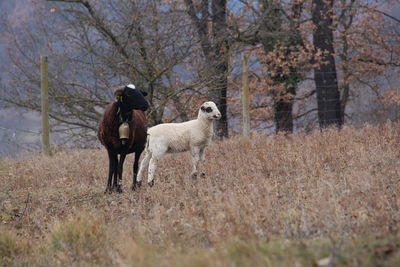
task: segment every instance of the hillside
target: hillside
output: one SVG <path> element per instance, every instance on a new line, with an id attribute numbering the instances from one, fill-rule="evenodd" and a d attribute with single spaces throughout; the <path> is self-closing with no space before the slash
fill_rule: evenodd
<path id="1" fill-rule="evenodd" d="M 0 265 L 50 265 L 77 266 L 86 265 L 203 266 L 255 266 L 259 265 L 278 266 L 324 264 L 332 263 L 349 266 L 360 265 L 378 265 L 397 266 L 400 262 L 400 211 L 400 124 L 391 123 L 381 126 L 367 126 L 355 129 L 346 127 L 339 132 L 333 129 L 305 134 L 269 137 L 255 134 L 251 139 L 236 137 L 212 144 L 206 152 L 206 177 L 194 181 L 189 178 L 190 166 L 188 153 L 164 157 L 158 168 L 153 189 L 145 185 L 137 192 L 130 192 L 133 159 L 131 154 L 126 160 L 123 183 L 124 194 L 104 195 L 108 165 L 106 150 L 62 151 L 49 158 L 41 156 L 0 160 Z"/>

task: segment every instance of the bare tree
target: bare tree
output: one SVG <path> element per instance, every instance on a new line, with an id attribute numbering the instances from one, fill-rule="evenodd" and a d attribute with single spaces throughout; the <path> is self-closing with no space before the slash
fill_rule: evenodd
<path id="1" fill-rule="evenodd" d="M 177 101 L 177 106 L 187 102 L 188 98 L 202 87 L 201 81 L 189 78 L 183 79 L 181 72 L 191 66 L 188 62 L 192 54 L 191 49 L 194 41 L 188 23 L 176 16 L 171 16 L 159 1 L 140 1 L 108 0 L 98 1 L 76 0 L 59 0 L 41 3 L 36 11 L 34 24 L 32 28 L 9 29 L 10 42 L 9 52 L 13 67 L 9 70 L 10 80 L 3 100 L 12 105 L 33 110 L 40 110 L 39 71 L 38 59 L 40 54 L 48 54 L 50 63 L 50 97 L 51 109 L 50 116 L 53 120 L 53 127 L 67 131 L 69 136 L 84 137 L 92 137 L 102 113 L 102 109 L 111 99 L 113 89 L 124 83 L 133 83 L 148 92 L 152 109 L 149 114 L 152 124 L 161 123 L 170 98 Z M 186 110 L 177 109 L 178 115 L 187 116 Z"/>
<path id="2" fill-rule="evenodd" d="M 380 11 L 381 5 L 376 3 L 360 0 L 341 0 L 334 3 L 335 16 L 333 17 L 331 27 L 333 31 L 333 44 L 335 52 L 338 88 L 340 93 L 340 112 L 342 124 L 349 118 L 346 113 L 346 108 L 351 101 L 366 95 L 366 91 L 371 90 L 376 97 L 376 103 L 383 111 L 383 106 L 379 103 L 382 96 L 390 84 L 383 82 L 388 76 L 397 76 L 396 71 L 399 66 L 398 36 L 396 37 L 396 28 L 399 26 L 392 23 L 397 21 L 390 16 L 387 16 Z M 324 74 L 320 73 L 320 75 L 330 75 L 330 73 Z"/>

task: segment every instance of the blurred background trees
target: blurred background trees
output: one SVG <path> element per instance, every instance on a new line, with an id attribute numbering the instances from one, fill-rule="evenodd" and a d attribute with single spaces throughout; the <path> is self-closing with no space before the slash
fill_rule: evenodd
<path id="1" fill-rule="evenodd" d="M 48 55 L 50 64 L 50 95 L 52 132 L 60 132 L 60 137 L 65 143 L 89 147 L 96 144 L 95 132 L 104 107 L 112 100 L 112 93 L 115 88 L 127 83 L 133 83 L 149 93 L 150 110 L 148 116 L 150 125 L 167 122 L 188 120 L 196 116 L 197 108 L 202 101 L 209 99 L 217 103 L 223 116 L 216 126 L 218 136 L 222 138 L 241 131 L 240 85 L 240 60 L 243 54 L 249 57 L 252 129 L 263 132 L 292 132 L 328 126 L 399 119 L 399 104 L 396 100 L 399 94 L 399 24 L 400 6 L 391 1 L 342 0 L 338 1 L 304 0 L 181 0 L 177 1 L 159 0 L 51 0 L 47 1 L 31 0 L 19 9 L 27 8 L 28 23 L 16 23 L 17 19 L 10 16 L 3 23 L 6 54 L 11 64 L 2 64 L 1 105 L 5 108 L 16 108 L 27 111 L 40 111 L 40 79 L 39 55 Z M 390 5 L 397 7 L 388 11 Z"/>

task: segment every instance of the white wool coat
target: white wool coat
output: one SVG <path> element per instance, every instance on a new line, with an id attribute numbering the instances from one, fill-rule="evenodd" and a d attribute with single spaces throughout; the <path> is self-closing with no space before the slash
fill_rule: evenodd
<path id="1" fill-rule="evenodd" d="M 202 176 L 206 175 L 203 171 L 204 153 L 204 149 L 211 141 L 213 133 L 213 121 L 221 118 L 221 114 L 214 102 L 209 101 L 202 104 L 201 108 L 199 110 L 197 119 L 181 123 L 167 123 L 158 125 L 153 127 L 148 130 L 148 136 L 145 151 L 145 156 L 141 164 L 137 178 L 137 181 L 140 185 L 144 170 L 148 170 L 148 185 L 153 186 L 154 175 L 157 165 L 158 160 L 166 153 L 171 153 L 182 152 L 190 150 L 192 158 L 192 178 L 196 178 L 199 172 Z"/>
<path id="2" fill-rule="evenodd" d="M 186 151 L 195 146 L 200 147 L 206 147 L 211 141 L 213 133 L 213 121 L 203 117 L 200 113 L 198 119 L 193 120 L 181 123 L 167 123 L 158 125 L 153 127 L 148 130 L 149 146 L 151 151 L 154 153 L 158 150 L 169 153 L 182 152 Z"/>

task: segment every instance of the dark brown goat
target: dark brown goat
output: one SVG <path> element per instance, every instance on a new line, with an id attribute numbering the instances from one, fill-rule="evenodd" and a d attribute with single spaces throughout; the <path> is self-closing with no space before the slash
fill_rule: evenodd
<path id="1" fill-rule="evenodd" d="M 140 156 L 145 146 L 147 134 L 147 121 L 144 112 L 148 107 L 148 102 L 144 99 L 145 93 L 137 89 L 133 89 L 127 86 L 123 89 L 120 89 L 115 92 L 116 101 L 108 105 L 105 110 L 103 117 L 100 122 L 98 134 L 98 138 L 107 150 L 109 159 L 109 170 L 107 186 L 105 192 L 123 192 L 119 182 L 122 178 L 123 166 L 126 155 L 130 153 L 135 153 L 133 169 L 133 177 L 132 190 L 136 189 L 136 178 L 138 170 L 138 164 Z M 126 143 L 121 142 L 118 130 L 120 125 L 126 121 L 129 125 L 129 137 Z M 118 161 L 118 153 L 120 156 Z"/>

